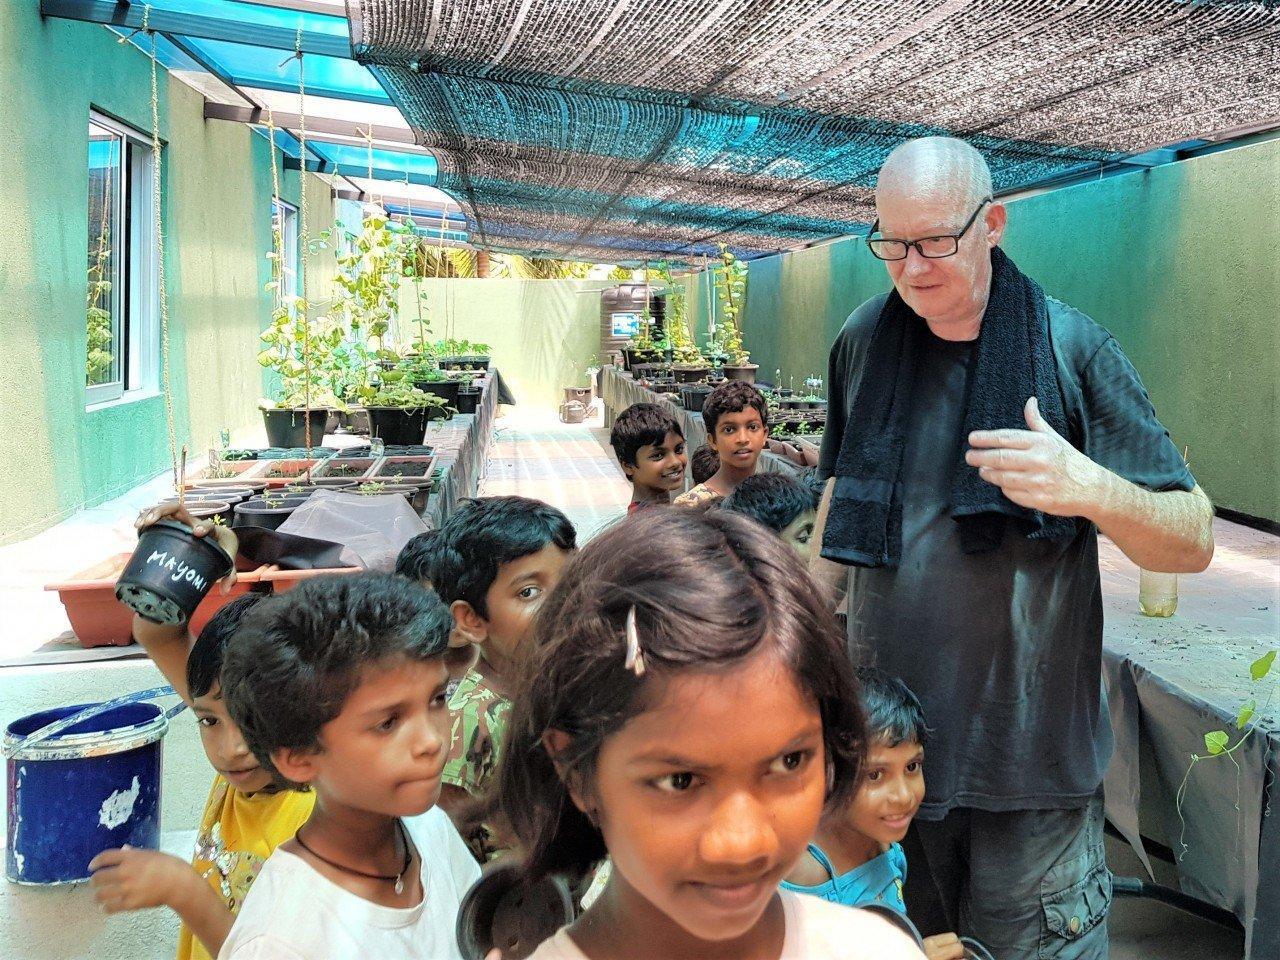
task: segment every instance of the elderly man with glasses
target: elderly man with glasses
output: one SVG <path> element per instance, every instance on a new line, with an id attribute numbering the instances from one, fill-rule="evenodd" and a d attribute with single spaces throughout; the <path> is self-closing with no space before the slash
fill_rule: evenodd
<path id="1" fill-rule="evenodd" d="M 890 154 L 879 174 L 869 252 L 884 261 L 894 289 L 855 309 L 837 338 L 830 355 L 830 402 L 819 471 L 826 484 L 815 536 L 822 548 L 814 569 L 842 593 L 847 585 L 851 654 L 901 677 L 920 698 L 933 732 L 927 748 L 926 795 L 907 843 L 915 884 L 908 884 L 909 903 L 927 891 L 938 909 L 923 923 L 980 939 L 997 958 L 1105 958 L 1111 886 L 1103 851 L 1101 784 L 1113 744 L 1101 679 L 1102 613 L 1097 548 L 1099 530 L 1142 567 L 1157 571 L 1200 572 L 1213 557 L 1212 508 L 1155 413 L 1137 373 L 1109 333 L 1077 310 L 1048 296 L 999 247 L 1008 211 L 992 198 L 991 173 L 979 152 L 959 139 L 926 138 L 907 142 Z"/>

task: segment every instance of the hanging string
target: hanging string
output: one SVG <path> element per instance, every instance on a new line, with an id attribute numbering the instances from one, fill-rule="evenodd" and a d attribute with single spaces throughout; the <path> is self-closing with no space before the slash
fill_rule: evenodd
<path id="1" fill-rule="evenodd" d="M 312 443 L 311 418 L 311 381 L 310 332 L 309 328 L 306 277 L 307 254 L 309 241 L 308 208 L 306 198 L 306 155 L 305 96 L 305 63 L 302 48 L 302 28 L 298 27 L 295 43 L 295 55 L 298 61 L 299 81 L 299 196 L 300 252 L 297 284 L 300 296 L 295 300 L 302 336 L 304 373 L 305 443 L 307 459 L 311 459 Z M 311 471 L 309 465 L 305 473 L 309 479 Z"/>
<path id="2" fill-rule="evenodd" d="M 162 389 L 164 399 L 168 443 L 175 488 L 182 500 L 183 478 L 179 476 L 178 454 L 170 372 L 170 354 L 169 321 L 161 192 L 162 184 L 162 165 L 159 120 L 157 37 L 149 28 L 151 5 L 147 3 L 143 14 L 142 31 L 150 37 L 150 75 L 152 170 L 153 180 L 152 212 L 157 262 L 157 279 L 161 334 Z"/>

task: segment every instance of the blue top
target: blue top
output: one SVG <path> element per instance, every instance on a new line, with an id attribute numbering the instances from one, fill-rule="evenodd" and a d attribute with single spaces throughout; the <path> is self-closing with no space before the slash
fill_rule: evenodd
<path id="1" fill-rule="evenodd" d="M 905 914 L 906 910 L 903 891 L 907 873 L 907 862 L 900 844 L 894 843 L 884 853 L 838 877 L 829 859 L 821 849 L 813 844 L 808 844 L 808 852 L 827 872 L 829 879 L 818 886 L 801 886 L 784 881 L 781 885 L 784 889 L 819 897 L 832 902 L 850 906 L 862 906 L 874 903 L 884 904 Z"/>

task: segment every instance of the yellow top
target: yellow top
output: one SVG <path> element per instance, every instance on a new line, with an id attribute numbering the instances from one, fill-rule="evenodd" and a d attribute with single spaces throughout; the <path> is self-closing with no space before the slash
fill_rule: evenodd
<path id="1" fill-rule="evenodd" d="M 265 861 L 280 844 L 292 837 L 311 814 L 315 799 L 314 793 L 293 791 L 242 793 L 219 775 L 214 779 L 197 838 L 192 865 L 212 886 L 233 913 L 238 913 L 242 903 Z M 211 955 L 184 924 L 180 931 L 177 960 L 212 960 Z"/>

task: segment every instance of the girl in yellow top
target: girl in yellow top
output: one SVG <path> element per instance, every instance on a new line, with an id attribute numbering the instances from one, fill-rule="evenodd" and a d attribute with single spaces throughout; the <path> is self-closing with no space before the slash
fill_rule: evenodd
<path id="1" fill-rule="evenodd" d="M 249 594 L 226 605 L 212 618 L 194 642 L 185 628 L 153 623 L 135 615 L 132 633 L 197 718 L 202 745 L 216 774 L 200 826 L 191 864 L 167 854 L 129 847 L 103 852 L 90 865 L 95 897 L 108 914 L 167 905 L 183 920 L 177 952 L 178 960 L 209 960 L 219 952 L 243 901 L 265 860 L 309 818 L 315 799 L 311 793 L 280 790 L 250 752 L 222 700 L 219 679 L 225 646 L 261 595 Z M 187 513 L 175 507 L 147 512 L 138 521 L 139 529 L 165 516 L 191 525 L 197 535 L 213 534 L 232 557 L 236 554 L 237 542 L 229 529 L 193 520 Z"/>

